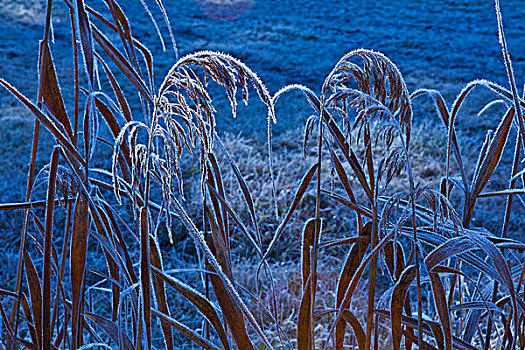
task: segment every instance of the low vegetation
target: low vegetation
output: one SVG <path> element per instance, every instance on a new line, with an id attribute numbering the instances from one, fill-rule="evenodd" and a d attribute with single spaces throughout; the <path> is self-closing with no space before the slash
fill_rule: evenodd
<path id="1" fill-rule="evenodd" d="M 300 349 L 510 349 L 525 348 L 524 243 L 509 234 L 520 230 L 521 220 L 516 211 L 525 192 L 521 164 L 525 149 L 524 98 L 519 96 L 506 44 L 498 0 L 494 2 L 509 88 L 484 80 L 471 81 L 449 106 L 437 90 L 408 91 L 402 75 L 392 61 L 379 52 L 358 48 L 340 59 L 317 91 L 302 85 L 288 85 L 271 95 L 258 75 L 239 60 L 223 53 L 204 51 L 187 55 L 177 60 L 158 88 L 154 86 L 152 53 L 132 35 L 131 24 L 116 0 L 105 0 L 108 14 L 101 14 L 82 1 L 63 0 L 63 7 L 70 13 L 74 75 L 74 101 L 65 103 L 57 76 L 49 42 L 52 1 L 48 0 L 46 24 L 38 55 L 40 76 L 36 104 L 2 78 L 0 84 L 26 106 L 36 118 L 25 202 L 0 204 L 1 211 L 24 210 L 14 288 L 0 290 L 1 343 L 6 349 L 101 348 Z M 491 97 L 483 110 L 502 110 L 499 122 L 478 147 L 477 160 L 467 159 L 475 151 L 464 152 L 455 124 L 462 105 L 478 90 L 487 90 Z M 267 126 L 267 147 L 254 146 L 253 141 L 216 130 L 216 118 L 223 117 L 224 106 L 213 105 L 217 87 L 225 92 L 234 118 L 240 101 L 260 100 L 267 110 L 258 119 Z M 272 128 L 279 119 L 279 100 L 286 94 L 308 101 L 312 114 L 297 130 L 305 130 L 301 140 L 295 130 L 272 140 Z M 440 120 L 434 136 L 413 124 L 414 100 L 431 99 L 436 109 L 427 119 Z M 49 164 L 37 170 L 36 156 L 41 129 L 47 130 L 55 140 Z M 33 198 L 36 173 L 45 179 L 46 198 Z M 481 218 L 491 208 L 491 220 Z M 421 156 L 431 148 L 432 157 Z"/>

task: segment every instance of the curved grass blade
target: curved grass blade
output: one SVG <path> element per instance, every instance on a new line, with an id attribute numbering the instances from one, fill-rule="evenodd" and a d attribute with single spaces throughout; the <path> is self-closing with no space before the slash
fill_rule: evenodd
<path id="1" fill-rule="evenodd" d="M 91 313 L 85 313 L 84 316 L 92 321 L 105 331 L 111 338 L 114 342 L 118 344 L 120 349 L 127 350 L 134 350 L 135 348 L 132 343 L 128 336 L 124 333 L 122 333 L 121 329 L 107 318 Z"/>
<path id="2" fill-rule="evenodd" d="M 365 207 L 356 205 L 352 202 L 343 198 L 343 197 L 339 195 L 325 190 L 321 190 L 321 193 L 324 194 L 338 202 L 346 206 L 354 211 L 360 215 L 361 215 L 370 219 L 372 219 L 373 218 L 372 211 L 369 209 Z"/>
<path id="3" fill-rule="evenodd" d="M 33 322 L 33 318 L 31 309 L 29 305 L 29 303 L 25 294 L 20 292 L 20 296 L 21 302 L 25 317 L 26 317 L 27 325 L 32 342 L 33 346 L 37 349 L 38 349 L 39 340 L 36 329 L 35 323 Z"/>
<path id="4" fill-rule="evenodd" d="M 311 284 L 312 280 L 312 276 L 310 274 L 307 279 L 303 283 L 303 291 L 299 311 L 298 317 L 297 334 L 297 350 L 309 350 L 313 349 L 314 342 L 312 328 L 313 319 L 312 314 L 312 288 Z M 314 222 L 313 226 L 315 226 L 315 218 Z"/>
<path id="5" fill-rule="evenodd" d="M 176 329 L 191 340 L 196 344 L 206 350 L 220 350 L 219 348 L 203 337 L 183 324 L 172 318 L 159 311 L 152 309 L 152 313 L 171 326 Z"/>
<path id="6" fill-rule="evenodd" d="M 357 340 L 359 350 L 365 350 L 366 344 L 366 335 L 364 330 L 361 324 L 358 319 L 349 309 L 343 311 L 342 316 L 343 320 L 350 324 L 353 330 L 355 336 Z"/>
<path id="7" fill-rule="evenodd" d="M 348 143 L 345 137 L 338 126 L 330 115 L 324 110 L 322 115 L 324 121 L 328 127 L 328 130 L 335 140 L 337 144 L 341 150 L 344 156 L 352 168 L 362 188 L 365 192 L 368 199 L 372 201 L 374 196 L 367 179 L 364 171 L 355 153 Z"/>
<path id="8" fill-rule="evenodd" d="M 214 197 L 219 200 L 226 209 L 231 217 L 243 234 L 247 237 L 249 241 L 256 250 L 258 254 L 262 256 L 262 253 L 259 245 L 249 232 L 247 228 L 233 209 L 231 204 L 228 203 L 207 181 L 208 189 L 210 191 L 210 195 L 212 198 Z"/>
<path id="9" fill-rule="evenodd" d="M 286 227 L 297 206 L 302 198 L 308 187 L 313 177 L 319 166 L 316 162 L 309 170 L 302 179 L 300 184 L 297 190 L 291 205 L 284 219 L 278 228 L 259 264 L 258 271 L 259 271 L 262 264 L 267 258 L 271 251 L 274 246 Z"/>
<path id="10" fill-rule="evenodd" d="M 354 205 L 358 206 L 358 204 L 347 176 L 346 171 L 343 166 L 337 155 L 331 149 L 331 157 L 333 160 L 335 167 L 337 173 L 350 200 Z M 362 223 L 362 215 L 357 211 L 358 217 L 358 228 L 361 229 Z"/>
<path id="11" fill-rule="evenodd" d="M 102 100 L 95 96 L 95 105 L 98 110 L 103 117 L 111 131 L 115 139 L 118 137 L 121 131 L 121 128 L 119 124 L 111 110 Z M 122 152 L 119 153 L 119 162 L 123 176 L 124 180 L 130 183 L 129 170 L 132 166 L 129 149 L 127 143 L 123 142 L 120 146 Z"/>
<path id="12" fill-rule="evenodd" d="M 437 112 L 444 124 L 448 131 L 449 127 L 450 113 L 442 96 L 440 92 L 435 90 L 427 89 L 420 89 L 411 94 L 411 100 L 419 96 L 424 94 L 428 94 L 433 100 L 435 104 Z M 455 128 L 452 128 L 450 132 L 450 142 L 453 148 L 454 155 L 459 168 L 461 172 L 462 179 L 464 184 L 468 184 L 467 178 L 459 145 L 456 135 Z"/>
<path id="13" fill-rule="evenodd" d="M 434 267 L 443 261 L 449 258 L 478 248 L 478 246 L 468 237 L 463 236 L 461 237 L 456 237 L 449 239 L 444 243 L 435 248 L 431 253 L 429 253 L 425 259 L 425 263 L 429 271 L 432 271 Z"/>
<path id="14" fill-rule="evenodd" d="M 80 164 L 85 165 L 85 163 L 83 159 L 78 152 L 66 135 L 64 135 L 60 128 L 53 119 L 43 114 L 28 98 L 23 95 L 4 79 L 0 78 L 0 84 L 4 86 L 14 97 L 27 107 L 35 116 L 53 135 L 61 146 L 62 146 L 73 156 L 75 160 L 79 162 Z"/>
<path id="15" fill-rule="evenodd" d="M 226 157 L 234 173 L 238 183 L 241 188 L 244 197 L 250 213 L 251 217 L 256 233 L 256 238 L 259 245 L 261 244 L 261 240 L 256 216 L 255 211 L 253 199 L 250 191 L 238 167 L 235 162 L 218 137 L 216 138 L 218 143 Z"/>
<path id="16" fill-rule="evenodd" d="M 11 326 L 8 319 L 7 315 L 5 312 L 4 307 L 1 302 L 0 305 L 0 315 L 4 326 L 7 332 L 8 337 L 7 339 L 11 340 L 14 344 L 18 344 L 16 342 L 20 340 L 15 337 L 14 331 Z M 31 348 L 33 344 L 26 342 L 27 345 L 30 345 L 27 347 Z"/>
<path id="17" fill-rule="evenodd" d="M 167 284 L 178 292 L 198 309 L 208 320 L 214 328 L 218 335 L 224 348 L 229 350 L 230 348 L 227 336 L 221 319 L 216 310 L 209 300 L 207 299 L 197 291 L 185 284 L 181 281 L 164 273 L 164 272 L 153 266 L 152 267 L 152 272 Z"/>
<path id="18" fill-rule="evenodd" d="M 224 318 L 229 325 L 237 346 L 241 349 L 254 350 L 254 347 L 247 333 L 245 319 L 243 311 L 222 279 L 218 275 L 219 271 L 207 259 L 206 264 L 206 269 L 215 273 L 209 274 L 209 278 L 211 283 Z M 222 258 L 220 258 L 222 254 L 217 250 L 222 248 L 216 245 L 214 237 L 218 237 L 218 234 L 206 235 L 206 242 L 212 253 L 217 259 L 220 267 Z M 207 214 L 212 231 L 217 231 L 217 228 L 212 217 Z M 223 273 L 227 274 L 228 272 L 219 267 Z"/>
<path id="19" fill-rule="evenodd" d="M 403 247 L 399 241 L 391 242 L 385 246 L 384 250 L 384 259 L 388 269 L 392 277 L 393 281 L 397 281 L 405 269 L 405 257 Z"/>
<path id="20" fill-rule="evenodd" d="M 307 221 L 303 229 L 302 238 L 302 260 L 301 264 L 302 268 L 302 276 L 303 290 L 306 286 L 307 280 L 309 279 L 312 272 L 311 269 L 311 250 L 314 246 L 315 235 L 315 231 L 316 219 L 312 218 Z"/>
<path id="21" fill-rule="evenodd" d="M 99 59 L 112 87 L 118 102 L 123 115 L 126 122 L 130 122 L 132 119 L 131 111 L 129 105 L 125 96 L 118 82 L 109 67 L 103 59 Z M 112 128 L 112 132 L 114 132 L 113 130 Z"/>
<path id="22" fill-rule="evenodd" d="M 391 325 L 392 345 L 394 350 L 399 350 L 402 338 L 402 329 L 401 325 L 402 313 L 409 288 L 416 276 L 416 265 L 411 265 L 405 269 L 401 275 L 399 280 L 394 287 L 391 298 L 390 307 L 390 317 Z"/>
<path id="23" fill-rule="evenodd" d="M 477 175 L 473 182 L 472 196 L 472 200 L 475 200 L 488 182 L 500 160 L 511 128 L 515 113 L 515 109 L 511 108 L 507 112 L 495 131 L 489 146 L 488 145 L 488 150 L 479 167 L 476 171 Z"/>
<path id="24" fill-rule="evenodd" d="M 337 309 L 337 313 L 333 323 L 328 333 L 327 339 L 323 348 L 324 349 L 326 348 L 326 344 L 328 344 L 328 340 L 332 335 L 336 326 L 341 319 L 342 318 L 342 314 L 348 307 L 354 294 L 358 284 L 366 268 L 371 261 L 377 256 L 387 243 L 395 234 L 395 230 L 392 230 L 378 242 L 376 246 L 372 249 L 368 255 L 364 256 L 359 265 L 356 269 L 350 281 L 342 294 L 343 296 L 340 304 Z"/>
<path id="25" fill-rule="evenodd" d="M 438 335 L 441 331 L 440 323 L 426 320 L 424 320 L 422 329 L 425 334 L 435 338 L 437 333 Z M 455 336 L 453 336 L 453 344 L 455 349 L 462 350 L 476 350 L 479 349 Z M 410 329 L 418 329 L 418 322 L 417 318 L 402 315 L 402 321 L 403 325 Z M 410 338 L 412 342 L 417 344 L 418 340 L 417 336 L 410 332 L 403 330 L 403 335 Z M 385 310 L 375 310 L 374 313 L 382 317 L 390 319 L 390 313 Z M 430 349 L 436 350 L 438 349 L 434 346 L 424 342 L 423 347 Z"/>
<path id="26" fill-rule="evenodd" d="M 122 72 L 137 89 L 147 101 L 153 103 L 153 98 L 144 81 L 140 76 L 124 57 L 106 37 L 97 28 L 93 26 L 93 37 L 113 61 L 119 68 Z"/>
<path id="27" fill-rule="evenodd" d="M 444 288 L 438 273 L 429 272 L 429 278 L 431 282 L 435 305 L 438 312 L 440 323 L 444 337 L 445 350 L 453 350 L 452 328 L 448 306 L 448 304 Z"/>
<path id="28" fill-rule="evenodd" d="M 359 266 L 369 244 L 370 240 L 368 241 L 352 245 L 340 274 L 337 285 L 336 308 L 340 308 L 346 292 L 355 272 Z M 339 350 L 343 349 L 344 338 L 346 331 L 346 324 L 344 318 L 336 324 L 335 335 L 335 349 Z M 372 228 L 369 224 L 367 228 Z M 365 346 L 366 340 L 365 336 L 365 343 L 362 345 Z"/>

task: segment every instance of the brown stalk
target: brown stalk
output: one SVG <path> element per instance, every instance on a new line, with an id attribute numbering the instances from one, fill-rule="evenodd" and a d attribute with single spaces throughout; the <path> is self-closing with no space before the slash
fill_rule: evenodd
<path id="1" fill-rule="evenodd" d="M 408 296 L 408 288 L 416 276 L 415 273 L 416 267 L 413 265 L 405 269 L 395 287 L 391 298 L 390 317 L 393 348 L 395 350 L 399 350 L 401 342 L 401 322 L 403 306 L 405 305 L 405 300 Z"/>
<path id="2" fill-rule="evenodd" d="M 152 282 L 154 290 L 159 311 L 165 315 L 170 316 L 170 312 L 168 304 L 163 279 L 155 275 L 152 275 Z M 155 240 L 150 236 L 149 243 L 150 241 L 150 248 L 151 269 L 155 268 L 162 272 L 162 260 L 161 255 L 159 249 L 156 244 Z M 173 335 L 169 323 L 161 319 L 161 324 L 164 337 L 164 342 L 167 350 L 174 350 Z"/>
<path id="3" fill-rule="evenodd" d="M 140 211 L 140 221 L 141 225 L 140 234 L 141 239 L 140 244 L 141 250 L 140 254 L 141 260 L 140 266 L 141 296 L 141 314 L 143 318 L 146 334 L 147 347 L 151 350 L 152 343 L 151 320 L 151 290 L 150 261 L 149 238 L 148 212 L 146 207 L 142 207 Z"/>
<path id="4" fill-rule="evenodd" d="M 79 193 L 76 200 L 73 221 L 73 229 L 71 239 L 70 259 L 71 281 L 72 309 L 72 345 L 74 350 L 83 345 L 82 332 L 83 334 L 83 312 L 84 300 L 85 278 L 85 271 L 87 251 L 88 231 L 88 209 L 87 200 L 83 193 Z"/>
<path id="5" fill-rule="evenodd" d="M 517 88 L 511 61 L 509 52 L 508 52 L 506 40 L 504 32 L 502 15 L 499 0 L 495 0 L 495 6 L 497 18 L 498 26 L 498 35 L 502 48 L 502 52 L 503 56 L 508 79 L 510 87 L 511 87 L 512 97 L 517 115 L 519 130 L 522 140 L 525 140 L 525 126 L 524 122 L 523 113 L 520 106 L 520 102 Z"/>
<path id="6" fill-rule="evenodd" d="M 366 348 L 371 349 L 372 332 L 373 322 L 373 313 L 375 302 L 375 291 L 377 274 L 378 260 L 378 255 L 380 254 L 376 254 L 371 258 L 368 295 L 367 308 L 366 336 Z M 376 247 L 379 239 L 378 234 L 378 219 L 377 204 L 373 204 L 372 213 L 371 244 L 371 248 L 373 251 Z"/>
<path id="7" fill-rule="evenodd" d="M 57 274 L 57 278 L 58 284 L 62 285 L 60 288 L 63 288 L 63 283 L 65 271 L 67 255 L 69 238 L 71 226 L 72 210 L 72 203 L 68 202 L 67 205 L 66 224 L 65 226 L 63 243 L 59 268 L 59 274 Z M 52 323 L 51 328 L 53 333 L 56 325 L 57 328 L 59 327 L 58 319 L 59 315 L 59 298 L 56 298 L 53 309 Z M 57 333 L 60 334 L 60 331 L 57 329 Z"/>
<path id="8" fill-rule="evenodd" d="M 302 235 L 302 292 L 302 297 L 298 317 L 298 333 L 297 338 L 298 350 L 306 350 L 313 349 L 314 344 L 313 329 L 313 295 L 312 282 L 314 278 L 313 261 L 314 253 L 313 253 L 316 228 L 316 219 L 310 219 L 305 224 Z"/>
<path id="9" fill-rule="evenodd" d="M 54 208 L 54 201 L 56 189 L 56 179 L 60 149 L 55 147 L 52 154 L 50 163 L 48 184 L 45 228 L 44 251 L 43 273 L 42 290 L 42 297 L 43 301 L 42 308 L 42 324 L 43 322 L 42 346 L 44 350 L 50 350 L 52 337 L 51 330 L 51 257 L 53 228 Z"/>
<path id="10" fill-rule="evenodd" d="M 74 12 L 71 7 L 69 11 L 70 15 L 71 31 L 72 36 L 73 58 L 74 80 L 74 111 L 73 134 L 73 138 L 72 138 L 74 146 L 77 147 L 78 139 L 79 112 L 79 73 L 78 64 L 79 66 L 78 57 L 78 52 L 77 37 Z"/>
<path id="11" fill-rule="evenodd" d="M 523 114 L 521 107 L 511 61 L 507 46 L 503 25 L 502 15 L 499 0 L 495 0 L 495 6 L 498 24 L 499 39 L 502 47 L 502 51 L 508 78 L 512 93 L 513 101 L 517 116 L 520 136 L 517 142 L 516 149 L 521 144 L 525 151 L 525 146 L 522 141 L 525 140 L 525 128 Z M 503 228 L 503 237 L 506 237 L 508 222 L 508 216 L 510 216 L 510 211 L 512 203 L 512 196 L 509 196 L 507 201 L 504 225 Z M 518 319 L 517 310 L 514 310 L 514 330 L 515 336 L 512 344 L 514 345 L 516 341 L 518 333 Z M 519 152 L 518 148 L 515 152 L 515 158 L 512 170 L 512 175 L 514 176 L 516 169 L 516 163 L 519 159 Z M 510 325 L 510 316 L 506 326 L 506 333 Z M 515 180 L 511 182 L 511 190 L 515 185 Z"/>

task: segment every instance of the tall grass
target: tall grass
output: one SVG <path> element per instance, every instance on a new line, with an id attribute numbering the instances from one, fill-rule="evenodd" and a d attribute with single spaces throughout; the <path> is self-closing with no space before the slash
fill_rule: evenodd
<path id="1" fill-rule="evenodd" d="M 523 97 L 519 97 L 504 35 L 499 1 L 495 3 L 504 60 L 510 89 L 482 79 L 467 84 L 449 108 L 439 91 L 424 89 L 410 93 L 397 66 L 381 53 L 363 49 L 350 51 L 335 65 L 318 92 L 301 85 L 288 85 L 272 95 L 257 74 L 242 62 L 226 54 L 206 51 L 183 56 L 172 66 L 158 89 L 154 87 L 152 54 L 132 35 L 130 23 L 116 0 L 106 0 L 107 18 L 80 0 L 62 2 L 70 11 L 74 70 L 72 111 L 66 111 L 49 44 L 52 0 L 48 1 L 44 34 L 39 53 L 40 76 L 36 103 L 30 100 L 1 78 L 0 83 L 35 115 L 35 127 L 25 202 L 1 204 L 0 210 L 25 210 L 14 290 L 0 290 L 3 348 L 135 348 L 276 349 L 410 348 L 429 349 L 511 349 L 525 347 L 525 312 L 522 254 L 525 244 L 508 236 L 516 198 L 524 193 L 521 161 L 524 148 Z M 217 114 L 210 90 L 211 83 L 223 87 L 235 118 L 239 94 L 246 105 L 251 91 L 268 109 L 260 121 L 267 124 L 267 178 L 244 170 L 216 129 Z M 312 116 L 304 123 L 304 160 L 290 161 L 286 169 L 295 176 L 296 190 L 284 199 L 289 204 L 283 211 L 278 180 L 279 163 L 274 163 L 271 126 L 278 121 L 278 98 L 291 91 L 300 91 L 310 104 Z M 429 98 L 434 102 L 448 146 L 443 151 L 445 162 L 437 189 L 423 182 L 413 151 L 412 103 L 415 98 Z M 462 106 L 476 87 L 489 90 L 506 111 L 481 145 L 477 162 L 464 159 L 455 121 Z M 174 241 L 173 227 L 183 227 L 194 244 L 199 266 L 177 266 L 175 261 L 163 257 L 162 234 Z M 56 140 L 47 169 L 47 198 L 32 198 L 40 128 L 44 127 Z M 302 226 L 300 241 L 286 240 L 298 253 L 294 274 L 300 283 L 280 283 L 277 248 L 283 239 Z M 472 219 L 480 199 L 497 205 L 497 198 L 506 198 L 500 233 L 473 225 Z M 506 147 L 515 148 L 507 187 L 487 189 Z M 112 165 L 100 168 L 98 147 L 113 146 Z M 195 322 L 189 322 L 176 308 L 182 298 L 194 308 Z M 325 215 L 327 208 L 353 223 L 350 232 L 339 230 L 336 216 Z M 240 262 L 238 242 L 243 242 L 253 259 Z M 284 293 L 297 296 L 296 308 L 282 305 Z M 134 87 L 140 106 L 129 103 L 135 96 L 124 93 L 123 84 Z M 253 271 L 252 283 L 243 283 L 242 269 Z M 199 176 L 190 177 L 185 167 L 190 159 Z M 338 277 L 324 270 L 327 264 L 337 265 Z M 310 161 L 303 174 L 293 170 Z M 344 257 L 330 257 L 337 247 Z M 275 224 L 263 224 L 269 215 Z M 98 81 L 108 83 L 104 91 Z M 298 214 L 305 222 L 297 225 Z M 108 34 L 117 34 L 115 43 Z"/>

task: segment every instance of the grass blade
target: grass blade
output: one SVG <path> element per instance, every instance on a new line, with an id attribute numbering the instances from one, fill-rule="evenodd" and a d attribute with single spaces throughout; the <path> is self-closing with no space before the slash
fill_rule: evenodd
<path id="1" fill-rule="evenodd" d="M 340 274 L 337 285 L 336 308 L 340 308 L 346 292 L 355 272 L 360 264 L 369 244 L 369 241 L 365 243 L 355 244 L 351 246 L 350 250 Z M 346 325 L 344 317 L 336 324 L 335 335 L 335 350 L 342 350 L 343 348 L 344 337 L 346 332 Z M 368 224 L 368 229 L 371 229 L 371 224 Z M 365 338 L 365 344 L 366 342 L 366 336 Z"/>
<path id="2" fill-rule="evenodd" d="M 0 84 L 4 86 L 14 97 L 27 107 L 35 116 L 47 129 L 57 139 L 58 143 L 64 147 L 74 158 L 77 161 L 84 166 L 84 161 L 71 142 L 68 138 L 60 129 L 56 122 L 51 118 L 43 114 L 28 98 L 23 95 L 4 79 L 0 78 Z"/>
<path id="3" fill-rule="evenodd" d="M 335 166 L 336 171 L 350 200 L 357 208 L 358 204 L 347 176 L 346 171 L 343 166 L 337 155 L 331 149 L 331 157 Z M 357 211 L 358 217 L 358 227 L 361 231 L 362 227 L 362 215 Z"/>
<path id="4" fill-rule="evenodd" d="M 312 314 L 312 277 L 310 274 L 306 280 L 307 281 L 303 281 L 304 286 L 300 305 L 298 317 L 297 332 L 297 350 L 309 350 L 313 349 L 314 343 L 312 328 L 313 319 Z M 315 218 L 314 222 L 313 226 L 315 226 Z"/>
<path id="5" fill-rule="evenodd" d="M 113 61 L 119 68 L 122 72 L 136 88 L 148 102 L 153 102 L 153 98 L 143 80 L 140 76 L 125 58 L 97 28 L 93 26 L 93 37 L 106 53 Z"/>
<path id="6" fill-rule="evenodd" d="M 70 139 L 73 139 L 73 133 L 69 119 L 66 112 L 62 96 L 58 82 L 53 61 L 48 43 L 41 42 L 42 55 L 41 62 L 41 71 L 43 75 L 40 79 L 43 79 L 43 88 L 42 95 L 44 103 L 47 105 L 57 120 L 61 123 Z"/>
<path id="7" fill-rule="evenodd" d="M 87 200 L 84 194 L 79 193 L 76 200 L 73 221 L 73 227 L 71 239 L 70 258 L 72 309 L 72 345 L 73 349 L 79 348 L 83 343 L 82 339 L 83 329 L 83 320 L 82 316 L 84 303 L 85 271 L 88 244 L 88 211 Z"/>
<path id="8" fill-rule="evenodd" d="M 128 336 L 124 333 L 122 333 L 120 329 L 112 322 L 108 319 L 102 316 L 97 315 L 92 313 L 85 313 L 84 316 L 92 321 L 105 331 L 111 338 L 114 342 L 118 344 L 120 349 L 127 350 L 133 350 L 135 349 L 131 341 Z"/>
<path id="9" fill-rule="evenodd" d="M 151 319 L 151 294 L 150 271 L 149 233 L 148 218 L 148 212 L 146 207 L 142 207 L 140 213 L 140 251 L 140 280 L 141 300 L 143 320 L 145 328 L 146 334 L 147 347 L 151 350 L 152 344 Z"/>
<path id="10" fill-rule="evenodd" d="M 403 306 L 405 305 L 405 300 L 407 296 L 409 288 L 416 276 L 416 266 L 412 265 L 404 270 L 394 288 L 391 298 L 390 309 L 391 330 L 393 350 L 399 350 L 402 338 L 402 334 L 401 323 Z"/>
<path id="11" fill-rule="evenodd" d="M 42 339 L 43 330 L 42 317 L 42 307 L 43 303 L 41 285 L 42 285 L 35 267 L 29 254 L 30 253 L 24 252 L 24 260 L 26 268 L 26 274 L 28 286 L 30 294 L 31 303 L 32 311 L 37 338 L 38 342 L 35 344 L 39 350 L 41 345 Z"/>
<path id="12" fill-rule="evenodd" d="M 209 277 L 216 296 L 224 317 L 230 327 L 232 334 L 239 349 L 254 350 L 253 344 L 250 339 L 247 333 L 245 320 L 243 312 L 237 302 L 232 296 L 230 291 L 221 278 L 213 272 Z M 206 241 L 214 256 L 218 255 L 217 249 L 221 249 L 214 244 L 212 236 L 208 235 L 206 237 Z M 217 269 L 207 260 L 206 270 L 218 273 Z M 214 221 L 208 217 L 210 224 Z M 217 259 L 220 265 L 221 261 Z"/>
<path id="13" fill-rule="evenodd" d="M 448 240 L 444 243 L 435 248 L 431 253 L 429 253 L 425 259 L 425 263 L 429 271 L 432 271 L 434 267 L 443 261 L 447 259 L 456 255 L 464 253 L 474 249 L 479 248 L 472 241 L 469 237 L 463 237 L 458 237 L 452 238 Z"/>
<path id="14" fill-rule="evenodd" d="M 160 312 L 169 317 L 170 313 L 167 302 L 163 279 L 152 273 L 152 280 L 158 308 Z M 158 249 L 154 239 L 150 235 L 150 253 L 151 267 L 162 271 L 162 261 L 159 249 Z M 161 318 L 161 325 L 164 336 L 163 339 L 167 350 L 174 350 L 173 335 L 169 323 Z"/>
<path id="15" fill-rule="evenodd" d="M 444 337 L 445 350 L 453 350 L 452 333 L 452 327 L 449 313 L 448 304 L 444 288 L 438 273 L 429 272 L 429 277 L 431 282 L 433 293 L 435 306 L 438 312 L 440 323 Z"/>
<path id="16" fill-rule="evenodd" d="M 97 97 L 95 97 L 95 103 L 96 107 L 99 111 L 103 117 L 111 131 L 115 139 L 120 135 L 121 128 L 113 113 L 111 111 L 108 106 Z M 129 150 L 127 143 L 123 142 L 120 146 L 122 152 L 119 152 L 118 159 L 123 179 L 127 182 L 131 182 L 129 172 L 132 167 L 132 163 Z"/>
<path id="17" fill-rule="evenodd" d="M 195 290 L 181 281 L 166 274 L 164 272 L 153 266 L 152 268 L 152 272 L 167 284 L 178 292 L 198 309 L 208 320 L 217 333 L 224 349 L 229 350 L 230 348 L 227 335 L 224 329 L 222 321 L 213 305 L 205 297 Z"/>
<path id="18" fill-rule="evenodd" d="M 502 15 L 499 0 L 495 0 L 495 6 L 497 18 L 498 26 L 498 36 L 502 47 L 502 51 L 505 63 L 509 84 L 511 88 L 512 93 L 512 97 L 514 104 L 514 108 L 517 112 L 518 119 L 519 131 L 521 135 L 521 139 L 525 140 L 525 124 L 522 110 L 520 107 L 520 101 L 517 88 L 511 61 L 510 55 L 508 51 L 506 40 L 504 32 Z"/>
<path id="19" fill-rule="evenodd" d="M 250 191 L 238 167 L 234 161 L 229 153 L 223 145 L 219 138 L 217 138 L 218 142 L 230 165 L 234 173 L 238 183 L 241 188 L 244 198 L 249 210 L 256 233 L 256 238 L 259 245 L 261 244 L 259 230 L 256 216 L 255 211 L 253 199 Z"/>
<path id="20" fill-rule="evenodd" d="M 24 293 L 20 293 L 22 307 L 27 321 L 27 325 L 32 342 L 33 346 L 37 349 L 38 349 L 38 344 L 40 343 L 39 339 L 40 339 L 37 334 L 36 326 L 33 320 L 33 314 L 29 305 L 26 295 Z"/>
<path id="21" fill-rule="evenodd" d="M 221 350 L 209 341 L 198 334 L 183 324 L 159 311 L 152 309 L 152 313 L 159 318 L 165 322 L 169 324 L 187 337 L 191 340 L 197 345 L 201 347 L 206 350 Z"/>
<path id="22" fill-rule="evenodd" d="M 315 234 L 317 219 L 309 219 L 305 224 L 302 235 L 302 278 L 303 294 L 300 306 L 298 320 L 298 334 L 297 338 L 298 350 L 304 350 L 313 349 L 314 341 L 313 326 L 313 302 L 315 299 L 315 293 L 312 284 L 317 280 L 316 271 L 312 270 L 312 256 L 315 243 L 316 234 Z"/>
<path id="23" fill-rule="evenodd" d="M 359 350 L 366 350 L 366 335 L 364 330 L 361 324 L 358 319 L 349 309 L 343 311 L 342 316 L 343 320 L 350 324 L 353 330 L 355 336 L 357 340 Z"/>
<path id="24" fill-rule="evenodd" d="M 302 179 L 300 184 L 297 190 L 291 205 L 284 219 L 281 224 L 280 224 L 261 261 L 259 264 L 258 271 L 259 271 L 262 264 L 266 259 L 274 246 L 286 227 L 297 206 L 302 198 L 308 187 L 313 177 L 319 166 L 317 163 L 313 165 Z"/>
<path id="25" fill-rule="evenodd" d="M 113 89 L 121 110 L 126 122 L 130 122 L 132 119 L 130 108 L 126 98 L 118 82 L 108 66 L 103 59 L 99 59 Z M 114 132 L 113 127 L 111 132 Z M 115 123 L 110 123 L 113 124 Z"/>
<path id="26" fill-rule="evenodd" d="M 450 140 L 456 161 L 461 172 L 462 179 L 464 184 L 468 184 L 467 178 L 463 161 L 460 149 L 455 130 L 455 128 L 449 129 L 449 125 L 450 117 L 450 113 L 442 96 L 438 91 L 429 89 L 422 89 L 415 91 L 411 96 L 411 100 L 419 96 L 424 94 L 428 94 L 433 100 L 435 104 L 437 112 L 444 124 L 448 131 L 450 129 Z"/>
<path id="27" fill-rule="evenodd" d="M 94 53 L 92 37 L 91 26 L 88 16 L 86 12 L 83 0 L 74 0 L 75 9 L 75 17 L 78 29 L 78 38 L 80 42 L 84 59 L 84 62 L 87 76 L 90 87 L 92 89 L 94 82 L 94 58 L 93 51 Z"/>
<path id="28" fill-rule="evenodd" d="M 479 167 L 476 171 L 477 176 L 474 180 L 472 192 L 472 200 L 475 200 L 488 182 L 500 160 L 511 128 L 515 113 L 515 109 L 511 108 L 507 112 L 495 131 L 489 146 L 488 145 L 488 150 Z"/>
<path id="29" fill-rule="evenodd" d="M 388 269 L 392 277 L 393 281 L 397 281 L 405 269 L 405 257 L 403 248 L 402 244 L 398 241 L 392 242 L 386 245 L 384 249 L 384 259 Z"/>
<path id="30" fill-rule="evenodd" d="M 43 349 L 51 349 L 51 337 L 52 337 L 50 325 L 51 325 L 51 254 L 53 242 L 52 243 L 54 210 L 58 161 L 61 148 L 55 147 L 52 154 L 49 172 L 47 197 L 45 230 L 44 249 L 43 277 L 42 290 L 42 323 L 43 327 L 42 332 L 42 343 Z"/>

